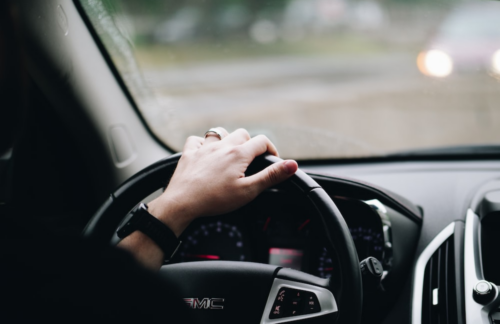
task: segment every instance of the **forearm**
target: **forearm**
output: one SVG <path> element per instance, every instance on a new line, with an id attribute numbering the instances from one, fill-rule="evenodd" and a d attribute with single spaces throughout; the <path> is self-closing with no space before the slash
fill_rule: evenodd
<path id="1" fill-rule="evenodd" d="M 136 260 L 143 265 L 148 268 L 155 271 L 160 269 L 166 256 L 162 250 L 151 238 L 139 231 L 135 231 L 120 242 L 118 246 L 127 250 L 132 253 Z M 184 207 L 179 207 L 174 200 L 170 199 L 166 194 L 148 203 L 148 212 L 168 226 L 177 237 L 179 237 L 191 221 L 192 218 L 188 210 Z"/>
<path id="2" fill-rule="evenodd" d="M 160 248 L 154 241 L 140 231 L 135 231 L 135 232 L 123 239 L 118 245 L 119 247 L 127 250 L 132 253 L 132 254 L 137 261 L 146 267 L 150 269 L 155 271 L 159 269 L 163 263 L 164 255 L 163 251 Z"/>

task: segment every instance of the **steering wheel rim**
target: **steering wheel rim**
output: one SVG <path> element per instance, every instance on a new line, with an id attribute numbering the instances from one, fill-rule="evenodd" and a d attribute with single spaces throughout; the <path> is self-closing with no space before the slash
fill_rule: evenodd
<path id="1" fill-rule="evenodd" d="M 282 187 L 293 190 L 297 190 L 306 196 L 317 211 L 311 215 L 311 220 L 320 222 L 329 250 L 335 250 L 340 268 L 340 276 L 329 280 L 329 289 L 335 297 L 338 307 L 338 313 L 337 322 L 357 324 L 361 322 L 362 300 L 362 281 L 356 249 L 348 228 L 340 212 L 332 200 L 316 181 L 301 170 L 297 170 L 296 174 L 281 184 Z M 181 155 L 178 153 L 150 165 L 127 180 L 115 190 L 101 206 L 88 223 L 83 232 L 84 237 L 104 245 L 111 242 L 117 228 L 123 219 L 137 203 L 153 192 L 161 188 L 165 188 L 176 167 Z M 252 174 L 282 160 L 272 155 L 264 155 L 256 158 L 248 168 L 247 173 Z"/>

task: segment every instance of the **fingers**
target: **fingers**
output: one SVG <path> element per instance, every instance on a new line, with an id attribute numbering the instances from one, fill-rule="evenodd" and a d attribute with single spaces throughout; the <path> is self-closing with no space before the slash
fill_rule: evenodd
<path id="1" fill-rule="evenodd" d="M 245 150 L 254 158 L 258 156 L 267 152 L 275 156 L 279 156 L 277 149 L 274 145 L 266 136 L 262 135 L 257 135 L 259 136 L 254 137 L 242 144 L 242 148 Z"/>
<path id="2" fill-rule="evenodd" d="M 240 145 L 250 140 L 251 139 L 250 135 L 246 129 L 241 128 L 236 130 L 224 138 L 224 142 L 234 145 Z"/>
<path id="3" fill-rule="evenodd" d="M 208 144 L 214 142 L 220 141 L 221 140 L 217 134 L 212 132 L 205 134 L 205 139 L 204 144 Z M 227 130 L 221 127 L 216 127 L 215 129 L 221 134 L 222 138 L 224 138 L 228 136 L 229 134 Z"/>
<path id="4" fill-rule="evenodd" d="M 222 135 L 224 146 L 228 145 L 231 146 L 240 146 L 245 153 L 246 156 L 252 159 L 267 152 L 275 156 L 279 156 L 277 149 L 271 141 L 265 135 L 259 135 L 253 138 L 251 138 L 247 130 L 240 128 L 230 134 L 223 127 L 217 127 L 216 130 Z M 192 135 L 186 142 L 184 149 L 186 150 L 193 149 L 197 149 L 204 145 L 217 142 L 222 142 L 216 132 L 208 132 L 204 139 Z"/>
<path id="5" fill-rule="evenodd" d="M 249 186 L 254 193 L 256 195 L 268 188 L 278 184 L 282 182 L 292 176 L 298 170 L 298 165 L 296 161 L 290 160 L 287 160 L 275 163 L 263 170 L 251 176 L 242 179 Z"/>
<path id="6" fill-rule="evenodd" d="M 187 138 L 187 139 L 184 146 L 183 151 L 194 150 L 199 149 L 202 145 L 204 141 L 204 139 L 200 137 L 196 136 L 191 136 Z"/>

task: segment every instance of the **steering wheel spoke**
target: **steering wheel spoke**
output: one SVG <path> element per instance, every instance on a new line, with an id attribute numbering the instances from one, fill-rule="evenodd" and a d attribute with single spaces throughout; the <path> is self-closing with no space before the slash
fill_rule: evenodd
<path id="1" fill-rule="evenodd" d="M 328 288 L 328 284 L 325 286 L 319 286 L 315 284 L 320 279 L 312 276 L 311 277 L 313 283 L 308 283 L 285 279 L 281 279 L 278 271 L 278 277 L 274 279 L 261 320 L 260 324 L 283 323 L 322 317 L 325 323 L 333 323 L 336 317 L 338 310 L 336 301 L 334 295 Z"/>
<path id="2" fill-rule="evenodd" d="M 228 261 L 202 261 L 200 262 L 190 262 L 163 266 L 159 274 L 170 282 L 175 283 L 176 289 L 195 315 L 210 323 L 259 323 L 264 324 L 311 320 L 321 318 L 321 323 L 334 323 L 338 310 L 336 300 L 330 289 L 329 280 L 320 278 L 290 269 L 257 263 Z"/>

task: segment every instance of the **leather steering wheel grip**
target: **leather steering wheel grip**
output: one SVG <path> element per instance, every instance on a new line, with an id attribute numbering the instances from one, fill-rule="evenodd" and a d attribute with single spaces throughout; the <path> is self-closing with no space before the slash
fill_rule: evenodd
<path id="1" fill-rule="evenodd" d="M 336 298 L 338 305 L 338 322 L 356 324 L 361 323 L 362 299 L 362 281 L 356 249 L 348 228 L 340 212 L 328 194 L 310 176 L 298 169 L 297 173 L 279 186 L 288 190 L 295 190 L 307 196 L 316 212 L 311 215 L 312 220 L 320 224 L 324 237 L 330 251 L 335 251 L 340 267 L 340 276 L 330 279 L 329 285 Z M 169 180 L 173 173 L 181 155 L 178 153 L 150 165 L 127 180 L 112 193 L 91 219 L 83 231 L 83 236 L 105 245 L 110 243 L 119 224 L 135 205 L 154 191 L 167 186 Z M 281 159 L 271 155 L 263 155 L 256 158 L 248 168 L 247 174 L 255 173 L 274 163 L 281 161 Z"/>

